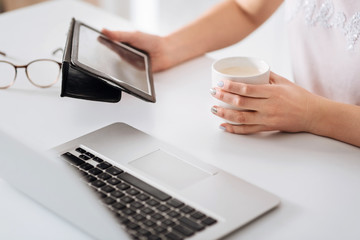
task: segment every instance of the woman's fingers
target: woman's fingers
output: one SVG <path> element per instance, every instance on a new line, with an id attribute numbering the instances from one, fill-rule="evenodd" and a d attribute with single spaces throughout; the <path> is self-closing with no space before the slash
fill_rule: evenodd
<path id="1" fill-rule="evenodd" d="M 249 125 L 244 124 L 242 125 L 234 125 L 226 123 L 222 124 L 221 127 L 225 129 L 226 132 L 245 135 L 248 134 L 252 134 L 260 132 L 268 131 L 272 131 L 274 129 L 270 129 L 268 126 L 259 124 Z"/>
<path id="2" fill-rule="evenodd" d="M 228 92 L 243 96 L 255 98 L 270 98 L 272 95 L 272 90 L 274 87 L 273 83 L 274 84 L 286 84 L 290 83 L 290 81 L 270 71 L 270 75 L 269 84 L 259 84 L 257 85 L 231 81 L 232 80 L 225 80 L 227 79 L 222 80 L 217 83 L 217 87 L 222 90 Z"/>
<path id="3" fill-rule="evenodd" d="M 228 80 L 222 80 L 217 83 L 218 88 L 224 91 L 232 93 L 243 96 L 257 98 L 269 98 L 271 95 L 270 88 L 271 90 L 271 85 L 269 84 L 260 84 L 258 85 L 241 83 L 239 82 L 235 82 Z"/>
<path id="4" fill-rule="evenodd" d="M 122 35 L 122 33 L 118 31 L 113 31 L 106 29 L 102 29 L 102 33 L 109 38 L 114 41 L 122 42 L 124 41 Z"/>
<path id="5" fill-rule="evenodd" d="M 242 111 L 230 109 L 222 108 L 223 107 L 214 106 L 211 110 L 213 114 L 229 121 L 241 124 L 262 124 L 261 117 L 258 112 L 254 111 Z"/>
<path id="6" fill-rule="evenodd" d="M 121 42 L 125 42 L 130 44 L 134 44 L 135 41 L 139 41 L 138 40 L 137 32 L 116 31 L 113 31 L 106 29 L 102 29 L 102 33 L 109 38 L 114 41 Z"/>
<path id="7" fill-rule="evenodd" d="M 265 103 L 266 99 L 264 98 L 256 98 L 244 96 L 228 92 L 223 90 L 219 88 L 214 88 L 212 89 L 211 90 L 211 94 L 216 98 L 235 107 L 236 107 L 249 110 L 256 110 L 260 108 Z"/>
<path id="8" fill-rule="evenodd" d="M 272 130 L 267 126 L 262 124 L 262 120 L 260 114 L 255 111 L 242 111 L 230 109 L 222 108 L 217 106 L 213 106 L 211 110 L 214 114 L 229 121 L 240 124 L 241 125 L 237 125 L 225 123 L 220 126 L 226 131 L 231 133 L 240 134 L 251 134 L 259 132 Z"/>

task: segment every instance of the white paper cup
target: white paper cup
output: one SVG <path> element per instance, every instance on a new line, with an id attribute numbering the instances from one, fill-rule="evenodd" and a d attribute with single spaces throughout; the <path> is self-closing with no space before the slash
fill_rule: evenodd
<path id="1" fill-rule="evenodd" d="M 212 66 L 212 87 L 217 87 L 218 82 L 226 79 L 231 81 L 240 82 L 248 84 L 269 84 L 270 69 L 269 65 L 262 60 L 254 58 L 246 57 L 230 57 L 226 58 L 220 59 L 214 62 Z M 221 107 L 238 110 L 243 110 L 245 109 L 239 108 L 221 101 L 217 100 L 215 104 Z M 228 121 L 229 123 L 234 124 L 239 124 L 232 122 Z"/>

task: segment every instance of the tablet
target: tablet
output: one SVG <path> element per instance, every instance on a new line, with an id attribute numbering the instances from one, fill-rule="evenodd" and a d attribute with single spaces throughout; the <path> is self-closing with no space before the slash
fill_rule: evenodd
<path id="1" fill-rule="evenodd" d="M 119 42 L 115 42 L 109 39 L 99 31 L 81 22 L 76 21 L 74 27 L 74 33 L 72 41 L 72 64 L 84 69 L 100 77 L 108 83 L 119 88 L 123 91 L 150 102 L 155 102 L 155 98 L 154 85 L 152 75 L 150 59 L 146 52 L 133 47 L 127 44 Z"/>

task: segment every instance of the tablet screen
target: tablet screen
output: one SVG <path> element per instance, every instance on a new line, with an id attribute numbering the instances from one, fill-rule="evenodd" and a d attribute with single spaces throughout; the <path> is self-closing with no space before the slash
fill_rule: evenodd
<path id="1" fill-rule="evenodd" d="M 110 79 L 112 83 L 118 86 L 126 92 L 142 97 L 149 101 L 155 101 L 153 90 L 153 86 L 149 61 L 147 54 L 122 43 L 116 43 L 108 39 L 99 32 L 83 24 L 78 24 L 78 28 L 77 30 L 78 43 L 75 56 L 78 64 L 85 65 L 86 69 L 90 69 L 98 75 Z"/>

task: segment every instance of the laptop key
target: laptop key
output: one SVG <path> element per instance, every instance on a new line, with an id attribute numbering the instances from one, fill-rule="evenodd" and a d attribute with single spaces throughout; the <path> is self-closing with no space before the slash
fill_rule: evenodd
<path id="1" fill-rule="evenodd" d="M 174 230 L 182 235 L 187 237 L 192 236 L 195 232 L 192 230 L 184 226 L 181 225 L 177 225 L 171 228 L 175 229 Z"/>
<path id="2" fill-rule="evenodd" d="M 166 234 L 165 235 L 166 239 L 173 240 L 181 240 L 185 238 L 181 237 L 180 236 L 175 234 L 176 233 L 170 232 Z"/>
<path id="3" fill-rule="evenodd" d="M 162 212 L 168 212 L 166 211 L 170 210 L 170 208 L 162 204 L 161 205 L 157 207 L 157 211 L 158 210 Z"/>
<path id="4" fill-rule="evenodd" d="M 133 216 L 132 216 L 135 221 L 137 222 L 141 222 L 146 220 L 146 216 L 145 218 L 142 214 L 137 214 Z"/>
<path id="5" fill-rule="evenodd" d="M 102 162 L 98 164 L 97 167 L 104 170 L 105 169 L 106 169 L 112 166 L 110 163 L 104 162 Z"/>
<path id="6" fill-rule="evenodd" d="M 79 167 L 84 170 L 86 170 L 86 171 L 91 169 L 94 168 L 91 164 L 87 163 L 85 163 L 79 166 Z"/>
<path id="7" fill-rule="evenodd" d="M 85 177 L 89 174 L 88 173 L 80 169 L 79 168 L 79 173 L 84 177 Z"/>
<path id="8" fill-rule="evenodd" d="M 92 182 L 96 180 L 96 177 L 90 175 L 86 175 L 85 177 L 84 175 L 84 179 L 88 182 Z"/>
<path id="9" fill-rule="evenodd" d="M 126 226 L 130 229 L 135 230 L 140 228 L 141 227 L 137 224 L 130 221 L 126 223 Z"/>
<path id="10" fill-rule="evenodd" d="M 186 217 L 182 217 L 178 219 L 179 221 L 180 222 L 187 226 L 188 227 L 196 231 L 200 231 L 204 229 L 204 226 L 193 221 Z"/>
<path id="11" fill-rule="evenodd" d="M 114 209 L 120 210 L 125 208 L 126 206 L 123 204 L 119 202 L 114 203 L 112 206 Z"/>
<path id="12" fill-rule="evenodd" d="M 116 214 L 116 217 L 118 221 L 122 224 L 125 224 L 129 222 L 129 219 L 126 217 L 122 215 L 118 214 Z"/>
<path id="13" fill-rule="evenodd" d="M 131 188 L 127 190 L 126 193 L 128 193 L 130 195 L 134 196 L 140 193 L 139 191 L 133 188 Z"/>
<path id="14" fill-rule="evenodd" d="M 202 223 L 208 226 L 215 224 L 217 221 L 216 220 L 211 218 L 212 217 L 208 217 L 202 221 Z"/>
<path id="15" fill-rule="evenodd" d="M 206 215 L 198 211 L 197 211 L 191 214 L 192 219 L 193 218 L 198 220 L 204 218 Z"/>
<path id="16" fill-rule="evenodd" d="M 85 162 L 69 152 L 67 152 L 61 155 L 61 156 L 65 158 L 65 160 L 72 164 L 76 166 L 78 166 L 84 163 L 85 163 Z"/>
<path id="17" fill-rule="evenodd" d="M 125 194 L 117 190 L 115 191 L 114 191 L 110 193 L 113 197 L 118 198 L 123 197 Z"/>
<path id="18" fill-rule="evenodd" d="M 137 230 L 137 233 L 142 236 L 146 236 L 144 237 L 151 235 L 151 232 L 145 229 L 141 228 L 142 229 Z"/>
<path id="19" fill-rule="evenodd" d="M 149 199 L 149 196 L 143 193 L 142 193 L 138 195 L 137 194 L 136 198 L 142 201 L 145 201 Z"/>
<path id="20" fill-rule="evenodd" d="M 147 239 L 150 240 L 160 240 L 162 239 L 158 236 L 154 235 L 151 235 L 147 236 Z"/>
<path id="21" fill-rule="evenodd" d="M 128 196 L 124 196 L 126 197 L 121 198 L 121 202 L 122 201 L 125 203 L 130 203 L 134 201 L 134 199 Z"/>
<path id="22" fill-rule="evenodd" d="M 115 190 L 114 188 L 108 185 L 106 185 L 102 187 L 101 190 L 107 193 L 109 193 Z"/>
<path id="23" fill-rule="evenodd" d="M 96 194 L 100 197 L 98 198 L 102 198 L 102 199 L 107 197 L 107 195 L 101 192 L 97 191 L 96 190 Z"/>
<path id="24" fill-rule="evenodd" d="M 106 184 L 102 181 L 100 180 L 96 180 L 91 183 L 92 186 L 100 188 L 101 187 L 105 185 Z"/>
<path id="25" fill-rule="evenodd" d="M 98 163 L 102 163 L 104 160 L 98 157 L 95 157 L 91 160 L 98 162 Z"/>
<path id="26" fill-rule="evenodd" d="M 146 215 L 148 215 L 154 213 L 154 210 L 150 209 L 152 208 L 147 207 L 145 209 L 144 207 L 141 211 Z"/>
<path id="27" fill-rule="evenodd" d="M 83 149 L 79 147 L 74 150 L 82 154 L 86 152 L 87 151 Z"/>
<path id="28" fill-rule="evenodd" d="M 161 226 L 157 226 L 153 228 L 156 233 L 163 233 L 167 231 L 168 230 L 164 227 Z"/>
<path id="29" fill-rule="evenodd" d="M 168 211 L 167 215 L 173 218 L 175 218 L 181 215 L 176 211 L 173 210 L 169 212 Z"/>
<path id="30" fill-rule="evenodd" d="M 143 224 L 148 227 L 151 227 L 156 226 L 156 223 L 150 220 L 146 220 Z"/>
<path id="31" fill-rule="evenodd" d="M 106 169 L 106 172 L 111 174 L 112 175 L 117 175 L 123 172 L 124 171 L 114 166 L 111 167 Z"/>
<path id="32" fill-rule="evenodd" d="M 129 174 L 124 172 L 117 176 L 121 179 L 133 185 L 143 191 L 149 194 L 162 201 L 165 201 L 171 198 L 169 195 L 155 188 L 141 180 Z"/>
<path id="33" fill-rule="evenodd" d="M 83 155 L 81 155 L 78 157 L 86 161 L 87 160 L 91 159 L 90 158 L 89 156 L 85 155 L 81 154 Z"/>
<path id="34" fill-rule="evenodd" d="M 94 156 L 95 155 L 89 152 L 85 152 L 84 155 L 88 156 L 89 158 L 93 158 Z"/>
<path id="35" fill-rule="evenodd" d="M 133 210 L 129 208 L 126 208 L 122 210 L 122 214 L 123 213 L 126 215 L 130 215 L 128 216 L 133 215 L 137 213 Z"/>
<path id="36" fill-rule="evenodd" d="M 102 180 L 106 180 L 112 177 L 111 176 L 111 175 L 108 174 L 104 172 L 100 174 L 97 176 L 97 177 Z"/>
<path id="37" fill-rule="evenodd" d="M 157 200 L 153 199 L 151 199 L 146 202 L 146 203 L 151 206 L 156 206 L 160 204 Z"/>
<path id="38" fill-rule="evenodd" d="M 111 179 L 107 179 L 106 182 L 112 185 L 116 185 L 120 183 L 120 180 L 119 180 L 115 178 L 109 178 Z"/>
<path id="39" fill-rule="evenodd" d="M 97 175 L 103 172 L 98 168 L 93 168 L 87 172 L 89 172 L 89 173 L 93 175 Z"/>
<path id="40" fill-rule="evenodd" d="M 169 219 L 166 219 L 162 221 L 162 225 L 171 227 L 172 226 L 176 225 L 175 222 Z"/>
<path id="41" fill-rule="evenodd" d="M 194 211 L 196 209 L 189 207 L 191 206 L 186 206 L 188 205 L 184 206 L 184 207 L 180 209 L 180 211 L 186 214 L 188 214 Z"/>
<path id="42" fill-rule="evenodd" d="M 169 234 L 168 232 L 165 236 L 167 239 L 172 240 L 182 240 L 183 238 L 171 232 Z"/>
<path id="43" fill-rule="evenodd" d="M 131 187 L 127 184 L 125 183 L 121 183 L 115 186 L 117 187 L 117 188 L 121 190 L 125 190 Z"/>
<path id="44" fill-rule="evenodd" d="M 110 197 L 105 197 L 107 198 L 102 199 L 104 203 L 109 205 L 115 203 L 116 202 L 115 199 L 114 199 Z"/>
<path id="45" fill-rule="evenodd" d="M 178 208 L 183 206 L 184 204 L 184 203 L 174 198 L 173 198 L 169 200 L 168 201 L 167 203 L 171 206 L 175 208 Z"/>
<path id="46" fill-rule="evenodd" d="M 156 221 L 163 219 L 164 219 L 164 216 L 159 213 L 154 213 L 156 214 L 151 215 L 151 218 Z"/>
<path id="47" fill-rule="evenodd" d="M 136 201 L 137 202 L 132 202 L 130 206 L 135 209 L 140 209 L 144 207 L 145 206 L 141 203 Z"/>

